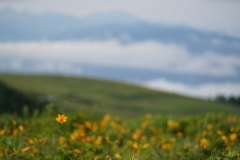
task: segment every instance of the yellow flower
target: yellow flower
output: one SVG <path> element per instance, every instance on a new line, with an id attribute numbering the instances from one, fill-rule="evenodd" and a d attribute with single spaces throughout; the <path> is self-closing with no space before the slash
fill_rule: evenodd
<path id="1" fill-rule="evenodd" d="M 219 130 L 218 129 L 217 134 L 221 135 L 220 136 L 224 135 L 224 132 L 223 132 Z"/>
<path id="2" fill-rule="evenodd" d="M 237 135 L 238 134 L 234 133 L 230 135 L 230 138 L 232 141 L 237 140 Z"/>
<path id="3" fill-rule="evenodd" d="M 14 152 L 12 153 L 10 153 L 9 156 L 11 157 L 17 153 Z"/>
<path id="4" fill-rule="evenodd" d="M 21 131 L 25 130 L 24 129 L 24 128 L 21 124 L 19 127 L 20 132 Z"/>
<path id="5" fill-rule="evenodd" d="M 228 141 L 227 137 L 224 135 L 220 137 L 222 138 L 221 139 L 227 143 Z"/>
<path id="6" fill-rule="evenodd" d="M 167 124 L 170 128 L 172 130 L 176 129 L 179 125 L 178 122 L 174 122 L 174 121 L 169 120 L 168 119 Z"/>
<path id="7" fill-rule="evenodd" d="M 149 147 L 150 145 L 151 144 L 147 143 L 143 145 L 144 150 L 145 149 Z"/>
<path id="8" fill-rule="evenodd" d="M 139 145 L 135 142 L 132 146 L 133 148 L 137 150 L 138 148 L 139 150 Z"/>
<path id="9" fill-rule="evenodd" d="M 15 137 L 18 133 L 18 129 L 14 128 L 16 129 L 13 129 L 12 133 Z"/>
<path id="10" fill-rule="evenodd" d="M 178 131 L 180 132 L 177 132 L 177 135 L 180 137 L 182 137 L 182 132 Z"/>
<path id="11" fill-rule="evenodd" d="M 206 138 L 202 138 L 200 141 L 200 146 L 204 148 L 206 148 L 208 145 L 208 140 Z"/>
<path id="12" fill-rule="evenodd" d="M 21 152 L 23 153 L 31 149 L 29 148 L 31 147 L 26 147 L 22 149 Z"/>
<path id="13" fill-rule="evenodd" d="M 56 118 L 56 121 L 60 123 L 64 123 L 66 120 L 68 118 L 63 115 L 58 114 L 58 118 Z"/>
<path id="14" fill-rule="evenodd" d="M 34 144 L 34 141 L 31 139 L 29 139 L 28 143 L 30 144 Z"/>
<path id="15" fill-rule="evenodd" d="M 106 121 L 107 122 L 111 120 L 111 116 L 109 115 L 105 115 L 103 119 L 103 121 Z"/>
<path id="16" fill-rule="evenodd" d="M 92 127 L 92 123 L 90 121 L 86 121 L 85 124 L 86 128 L 91 129 Z"/>
<path id="17" fill-rule="evenodd" d="M 162 149 L 167 150 L 172 150 L 173 149 L 171 144 L 169 143 L 165 144 L 162 144 L 161 147 Z"/>
<path id="18" fill-rule="evenodd" d="M 149 113 L 145 115 L 145 119 L 151 119 L 152 117 L 153 116 Z"/>
<path id="19" fill-rule="evenodd" d="M 115 157 L 119 159 L 122 158 L 120 154 L 118 152 L 117 154 L 116 152 Z"/>
<path id="20" fill-rule="evenodd" d="M 4 130 L 0 130 L 0 136 L 3 135 L 4 135 L 5 131 Z"/>
<path id="21" fill-rule="evenodd" d="M 132 137 L 133 140 L 137 140 L 139 137 L 139 135 L 137 134 L 133 134 Z"/>

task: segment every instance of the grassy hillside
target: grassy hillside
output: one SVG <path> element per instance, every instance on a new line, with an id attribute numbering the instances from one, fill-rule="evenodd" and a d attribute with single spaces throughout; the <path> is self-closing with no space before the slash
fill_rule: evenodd
<path id="1" fill-rule="evenodd" d="M 156 91 L 132 85 L 113 82 L 93 79 L 53 76 L 36 76 L 14 75 L 2 75 L 0 77 L 0 81 L 15 89 L 28 95 L 35 96 L 37 97 L 38 101 L 48 101 L 53 103 L 64 111 L 73 112 L 81 111 L 80 110 L 82 106 L 92 107 L 96 106 L 103 112 L 116 116 L 120 116 L 124 118 L 134 118 L 148 113 L 155 114 L 165 114 L 183 116 L 188 115 L 192 115 L 209 112 L 239 113 L 240 113 L 240 109 L 236 107 L 226 104 L 180 96 L 179 95 Z"/>

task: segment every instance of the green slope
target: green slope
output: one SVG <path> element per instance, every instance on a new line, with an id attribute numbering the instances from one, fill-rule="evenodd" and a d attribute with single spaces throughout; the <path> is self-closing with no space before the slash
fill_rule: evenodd
<path id="1" fill-rule="evenodd" d="M 40 101 L 50 101 L 65 111 L 76 112 L 80 111 L 81 107 L 85 106 L 90 107 L 96 106 L 105 113 L 116 115 L 126 118 L 134 118 L 147 113 L 158 114 L 165 114 L 181 116 L 199 114 L 209 112 L 240 113 L 240 109 L 231 105 L 210 101 L 185 97 L 174 94 L 170 94 L 165 92 L 161 92 L 148 89 L 132 85 L 101 80 L 82 78 L 55 76 L 46 76 L 12 75 L 2 75 L 0 77 L 0 81 L 2 81 L 11 87 L 28 95 L 37 96 Z"/>

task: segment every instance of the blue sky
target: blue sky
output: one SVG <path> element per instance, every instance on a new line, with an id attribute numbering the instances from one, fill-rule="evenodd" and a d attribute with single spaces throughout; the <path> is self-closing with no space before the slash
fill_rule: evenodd
<path id="1" fill-rule="evenodd" d="M 234 42 L 230 45 L 237 47 L 237 53 L 233 54 L 220 54 L 216 51 L 212 50 L 205 50 L 199 54 L 194 54 L 184 46 L 179 44 L 168 44 L 153 40 L 142 41 L 124 45 L 119 40 L 114 38 L 105 40 L 70 40 L 54 41 L 42 40 L 38 41 L 0 42 L 0 71 L 6 71 L 9 67 L 17 72 L 22 70 L 25 60 L 40 61 L 34 65 L 34 70 L 49 73 L 57 70 L 63 73 L 72 73 L 76 75 L 85 75 L 85 67 L 75 67 L 74 63 L 86 64 L 94 66 L 113 67 L 133 69 L 140 71 L 147 70 L 156 72 L 167 73 L 174 77 L 174 75 L 188 75 L 197 78 L 201 77 L 203 83 L 191 84 L 183 80 L 160 76 L 140 82 L 140 79 L 130 79 L 129 82 L 156 89 L 164 90 L 189 96 L 205 98 L 213 97 L 219 94 L 229 95 L 240 95 L 240 46 L 239 41 Z M 100 1 L 94 0 L 53 0 L 49 1 L 45 0 L 38 1 L 26 0 L 14 0 L 10 1 L 0 0 L 0 10 L 7 8 L 12 9 L 18 12 L 28 11 L 36 14 L 55 13 L 73 16 L 79 18 L 83 18 L 93 14 L 115 11 L 122 11 L 128 13 L 146 21 L 169 25 L 180 25 L 206 31 L 216 32 L 220 35 L 228 35 L 240 38 L 240 1 L 234 0 L 227 1 L 221 0 L 170 0 L 166 1 L 158 0 L 150 0 L 146 1 L 136 0 L 123 0 L 119 1 L 111 0 L 104 0 Z M 225 42 L 216 38 L 210 41 L 213 45 L 221 47 Z M 121 38 L 126 39 L 132 38 L 127 34 L 123 34 Z M 191 37 L 193 41 L 199 41 L 195 36 Z M 214 79 L 208 81 L 203 79 Z"/>
<path id="2" fill-rule="evenodd" d="M 3 8 L 9 7 L 18 11 L 26 10 L 37 13 L 44 13 L 46 12 L 59 13 L 76 16 L 77 17 L 83 17 L 94 13 L 105 12 L 116 10 L 123 11 L 127 12 L 149 21 L 165 23 L 172 24 L 179 24 L 196 27 L 201 29 L 219 31 L 224 32 L 235 35 L 240 33 L 240 21 L 239 17 L 240 13 L 240 1 L 236 0 L 227 0 L 229 1 L 221 0 L 166 0 L 123 0 L 119 1 L 113 0 L 72 0 L 68 1 L 64 0 L 50 0 L 52 1 L 44 0 L 33 1 L 31 0 L 10 0 L 12 1 L 0 0 L 0 9 Z"/>

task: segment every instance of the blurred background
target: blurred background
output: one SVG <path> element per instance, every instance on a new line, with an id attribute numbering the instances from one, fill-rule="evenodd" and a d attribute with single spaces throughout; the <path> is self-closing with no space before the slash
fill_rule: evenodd
<path id="1" fill-rule="evenodd" d="M 0 73 L 27 74 L 44 74 L 83 77 L 90 77 L 134 84 L 154 89 L 205 99 L 214 98 L 219 95 L 240 97 L 240 1 L 196 0 L 183 0 L 179 1 L 173 0 L 164 1 L 160 0 L 125 0 L 117 1 L 107 0 L 97 1 L 73 0 L 69 1 L 61 0 L 42 1 L 19 0 L 8 1 L 0 0 Z"/>
<path id="2" fill-rule="evenodd" d="M 234 0 L 0 0 L 0 159 L 18 159 L 39 160 L 74 159 L 78 160 L 95 159 L 149 159 L 153 160 L 166 159 L 172 160 L 187 159 L 239 159 L 240 131 L 240 0 Z M 61 115 L 68 117 L 66 122 L 59 127 L 55 119 Z"/>

